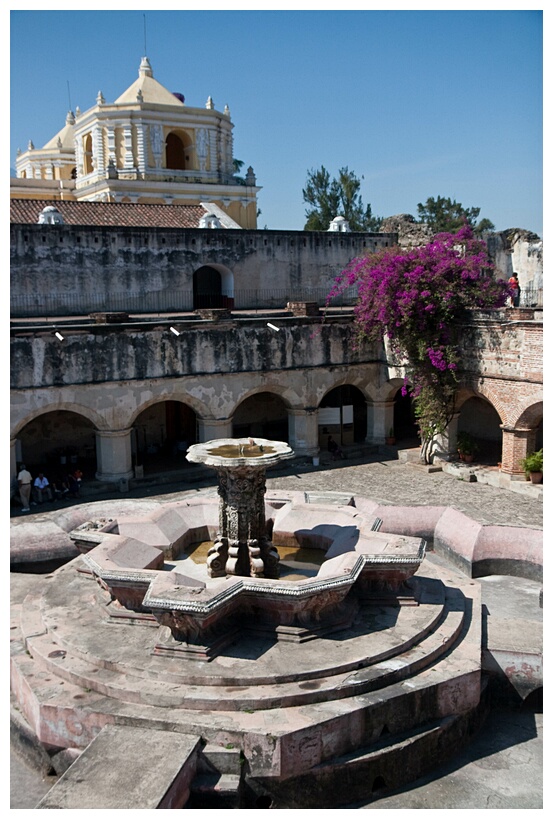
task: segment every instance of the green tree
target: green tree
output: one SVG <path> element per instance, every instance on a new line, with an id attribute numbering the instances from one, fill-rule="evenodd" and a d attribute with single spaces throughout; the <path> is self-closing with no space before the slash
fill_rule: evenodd
<path id="1" fill-rule="evenodd" d="M 239 174 L 244 164 L 244 161 L 237 159 L 233 159 L 233 175 L 234 179 L 238 184 L 242 185 L 246 185 L 246 181 L 244 177 Z"/>
<path id="2" fill-rule="evenodd" d="M 325 166 L 317 170 L 309 170 L 307 177 L 306 185 L 302 192 L 304 201 L 307 205 L 305 230 L 328 230 L 330 222 L 337 216 L 343 216 L 349 223 L 351 230 L 359 231 L 378 232 L 383 218 L 373 216 L 370 204 L 364 207 L 360 193 L 361 180 L 347 166 L 339 170 L 338 177 L 331 178 Z"/>
<path id="3" fill-rule="evenodd" d="M 427 199 L 425 203 L 417 203 L 419 222 L 428 224 L 435 233 L 454 233 L 466 225 L 473 229 L 475 233 L 480 234 L 484 231 L 494 229 L 493 223 L 487 219 L 482 219 L 477 226 L 476 221 L 480 213 L 480 208 L 470 207 L 466 208 L 455 200 L 439 196 L 437 198 L 431 197 Z"/>

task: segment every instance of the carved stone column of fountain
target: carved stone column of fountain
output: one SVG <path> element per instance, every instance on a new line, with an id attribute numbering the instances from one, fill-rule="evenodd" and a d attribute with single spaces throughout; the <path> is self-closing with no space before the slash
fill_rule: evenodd
<path id="1" fill-rule="evenodd" d="M 191 446 L 187 453 L 187 459 L 192 462 L 202 463 L 216 470 L 218 475 L 219 511 L 219 530 L 214 545 L 208 552 L 207 569 L 211 578 L 232 575 L 273 578 L 279 578 L 279 557 L 278 552 L 267 536 L 264 497 L 266 489 L 265 471 L 267 467 L 283 459 L 294 455 L 287 443 L 258 439 L 221 439 Z"/>

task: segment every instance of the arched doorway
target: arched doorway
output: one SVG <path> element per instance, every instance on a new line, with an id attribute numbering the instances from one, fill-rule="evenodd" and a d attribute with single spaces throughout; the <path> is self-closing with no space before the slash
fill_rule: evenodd
<path id="1" fill-rule="evenodd" d="M 29 422 L 19 433 L 16 454 L 18 462 L 23 461 L 34 477 L 41 471 L 50 479 L 61 478 L 69 471 L 74 472 L 77 467 L 83 472 L 84 479 L 93 479 L 97 469 L 95 425 L 79 413 L 65 410 L 55 410 L 41 415 Z"/>
<path id="2" fill-rule="evenodd" d="M 165 143 L 166 169 L 183 170 L 191 169 L 190 157 L 189 152 L 190 139 L 184 139 L 175 132 L 172 132 L 167 135 Z"/>
<path id="3" fill-rule="evenodd" d="M 185 455 L 189 446 L 198 442 L 197 421 L 196 412 L 183 402 L 174 400 L 167 400 L 150 405 L 138 415 L 133 425 L 132 449 L 134 466 L 143 467 L 145 472 L 150 473 L 180 469 L 188 465 Z"/>
<path id="4" fill-rule="evenodd" d="M 231 271 L 221 265 L 204 265 L 193 273 L 193 309 L 218 309 L 223 308 L 232 309 L 234 305 L 234 278 Z"/>
<path id="5" fill-rule="evenodd" d="M 85 175 L 92 173 L 93 169 L 93 159 L 92 138 L 92 134 L 88 134 L 84 137 L 83 146 L 83 170 Z"/>
<path id="6" fill-rule="evenodd" d="M 261 392 L 250 396 L 240 403 L 233 416 L 233 437 L 257 437 L 288 442 L 289 438 L 288 425 L 288 414 L 286 405 L 279 395 L 268 392 Z"/>
<path id="7" fill-rule="evenodd" d="M 361 391 L 353 385 L 345 384 L 330 390 L 323 398 L 319 406 L 318 420 L 319 428 L 319 445 L 322 449 L 326 449 L 329 433 L 340 446 L 346 446 L 365 441 L 367 433 L 367 406 L 365 397 Z"/>
<path id="8" fill-rule="evenodd" d="M 458 434 L 465 433 L 473 439 L 477 448 L 475 454 L 478 462 L 495 464 L 502 459 L 502 439 L 501 418 L 491 403 L 483 398 L 475 396 L 465 400 L 460 409 L 458 424 Z"/>
<path id="9" fill-rule="evenodd" d="M 419 428 L 415 416 L 413 401 L 410 394 L 403 395 L 401 387 L 396 392 L 394 397 L 393 420 L 393 432 L 397 444 L 406 447 L 416 447 L 420 445 Z"/>

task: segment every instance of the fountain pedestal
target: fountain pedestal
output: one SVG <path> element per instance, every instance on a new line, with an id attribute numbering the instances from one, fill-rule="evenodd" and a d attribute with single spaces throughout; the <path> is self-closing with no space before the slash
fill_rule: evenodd
<path id="1" fill-rule="evenodd" d="M 205 464 L 215 469 L 218 475 L 219 511 L 219 529 L 215 543 L 208 553 L 207 568 L 210 577 L 220 577 L 231 575 L 272 578 L 279 578 L 279 554 L 267 536 L 264 497 L 266 490 L 265 470 L 268 466 L 294 454 L 287 443 L 262 439 L 221 439 L 191 446 L 187 454 L 188 460 Z"/>

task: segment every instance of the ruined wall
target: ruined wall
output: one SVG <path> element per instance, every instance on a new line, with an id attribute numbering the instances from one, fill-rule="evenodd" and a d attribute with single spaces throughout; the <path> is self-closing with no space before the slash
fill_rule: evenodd
<path id="1" fill-rule="evenodd" d="M 417 223 L 414 216 L 410 214 L 400 214 L 386 218 L 381 225 L 381 230 L 386 233 L 397 234 L 398 243 L 400 247 L 408 249 L 422 246 L 432 240 L 434 234 L 428 225 L 423 223 Z"/>
<path id="2" fill-rule="evenodd" d="M 487 241 L 488 251 L 500 273 L 502 278 L 508 279 L 513 272 L 517 273 L 522 288 L 542 289 L 543 285 L 543 243 L 539 236 L 529 231 L 518 229 L 510 229 L 488 236 Z"/>
<path id="3" fill-rule="evenodd" d="M 290 297 L 310 289 L 317 291 L 323 301 L 336 276 L 352 258 L 393 244 L 396 237 L 385 234 L 350 233 L 255 231 L 102 227 L 61 225 L 11 225 L 11 294 L 14 315 L 58 315 L 85 314 L 100 310 L 127 310 L 134 313 L 144 312 L 145 299 L 157 294 L 172 297 L 181 292 L 188 294 L 188 304 L 174 304 L 176 309 L 192 309 L 193 275 L 200 267 L 212 265 L 230 272 L 234 280 L 235 308 L 272 306 L 276 299 L 280 306 L 287 293 Z M 172 305 L 168 301 L 160 309 L 170 309 Z M 34 309 L 25 313 L 25 304 Z"/>
<path id="4" fill-rule="evenodd" d="M 487 234 L 485 239 L 489 253 L 496 267 L 500 278 L 508 279 L 516 271 L 522 288 L 542 289 L 543 285 L 543 242 L 537 234 L 518 228 L 512 228 L 500 232 Z M 399 246 L 405 249 L 420 247 L 433 239 L 433 232 L 427 224 L 417 222 L 412 214 L 399 214 L 387 218 L 383 221 L 381 229 L 387 233 L 396 234 Z"/>

